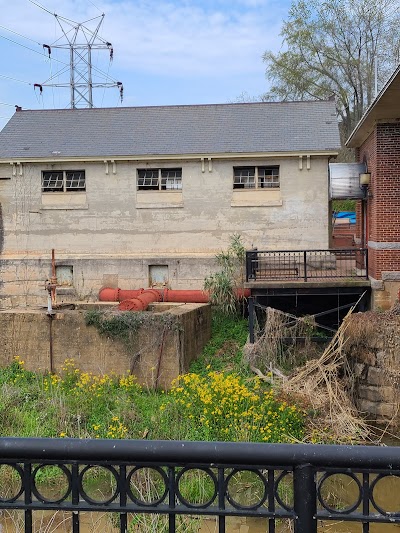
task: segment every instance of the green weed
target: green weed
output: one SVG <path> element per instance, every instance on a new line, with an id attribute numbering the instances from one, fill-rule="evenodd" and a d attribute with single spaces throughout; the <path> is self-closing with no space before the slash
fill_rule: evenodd
<path id="1" fill-rule="evenodd" d="M 248 366 L 243 362 L 242 349 L 247 340 L 248 332 L 248 327 L 247 320 L 235 317 L 229 316 L 217 311 L 213 311 L 212 318 L 212 332 L 211 339 L 204 348 L 202 354 L 197 360 L 193 362 L 190 368 L 191 372 L 203 375 L 208 373 L 210 369 L 217 371 L 223 371 L 232 370 L 238 373 L 250 375 L 248 370 Z"/>

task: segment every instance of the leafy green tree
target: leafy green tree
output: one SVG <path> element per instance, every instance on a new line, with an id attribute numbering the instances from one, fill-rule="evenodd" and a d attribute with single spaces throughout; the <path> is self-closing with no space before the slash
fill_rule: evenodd
<path id="1" fill-rule="evenodd" d="M 294 0 L 281 32 L 283 39 L 283 50 L 276 54 L 270 51 L 265 52 L 263 59 L 267 66 L 266 75 L 271 84 L 270 90 L 262 99 L 295 100 L 302 100 L 335 98 L 341 126 L 342 139 L 347 138 L 375 96 L 375 67 L 378 66 L 378 84 L 380 88 L 399 62 L 400 41 L 398 31 L 400 20 L 399 0 Z"/>

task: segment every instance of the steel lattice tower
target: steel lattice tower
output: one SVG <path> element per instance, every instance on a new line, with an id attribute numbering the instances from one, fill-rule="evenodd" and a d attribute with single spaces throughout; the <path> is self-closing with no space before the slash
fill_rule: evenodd
<path id="1" fill-rule="evenodd" d="M 49 56 L 53 48 L 69 51 L 69 70 L 70 78 L 69 83 L 49 83 L 54 79 L 66 73 L 68 68 L 63 68 L 42 84 L 37 84 L 42 92 L 42 87 L 70 87 L 70 108 L 93 108 L 93 89 L 100 88 L 118 87 L 122 101 L 123 87 L 122 83 L 114 80 L 92 64 L 92 53 L 96 50 L 108 50 L 111 62 L 113 58 L 113 48 L 111 43 L 101 38 L 98 34 L 104 19 L 104 13 L 98 17 L 79 23 L 61 16 L 54 15 L 64 35 L 50 46 L 44 45 L 48 50 Z M 93 30 L 89 29 L 88 23 L 96 24 Z"/>

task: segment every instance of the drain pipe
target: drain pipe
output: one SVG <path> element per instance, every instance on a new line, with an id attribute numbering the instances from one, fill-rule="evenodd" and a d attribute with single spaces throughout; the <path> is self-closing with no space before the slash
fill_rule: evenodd
<path id="1" fill-rule="evenodd" d="M 47 291 L 48 295 L 47 314 L 49 318 L 49 359 L 50 373 L 54 373 L 53 354 L 53 337 L 52 326 L 55 315 L 52 304 L 53 302 L 53 290 L 55 293 L 55 287 L 51 280 L 47 280 L 45 283 L 45 287 Z"/>

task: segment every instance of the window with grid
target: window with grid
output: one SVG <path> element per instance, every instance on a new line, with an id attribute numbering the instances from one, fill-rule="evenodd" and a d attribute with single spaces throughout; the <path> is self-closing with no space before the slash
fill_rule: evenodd
<path id="1" fill-rule="evenodd" d="M 233 187 L 239 189 L 244 189 L 255 188 L 255 167 L 234 167 L 234 183 Z"/>
<path id="2" fill-rule="evenodd" d="M 138 169 L 137 180 L 137 190 L 167 190 L 169 191 L 174 190 L 182 190 L 182 168 L 176 168 L 174 169 Z"/>
<path id="3" fill-rule="evenodd" d="M 279 166 L 263 167 L 256 167 L 234 167 L 233 189 L 249 189 L 272 188 L 280 188 L 279 173 Z"/>
<path id="4" fill-rule="evenodd" d="M 85 171 L 82 170 L 78 171 L 42 171 L 42 192 L 78 192 L 85 191 L 86 189 Z"/>
<path id="5" fill-rule="evenodd" d="M 280 184 L 279 177 L 279 167 L 258 167 L 258 188 L 279 188 Z"/>

